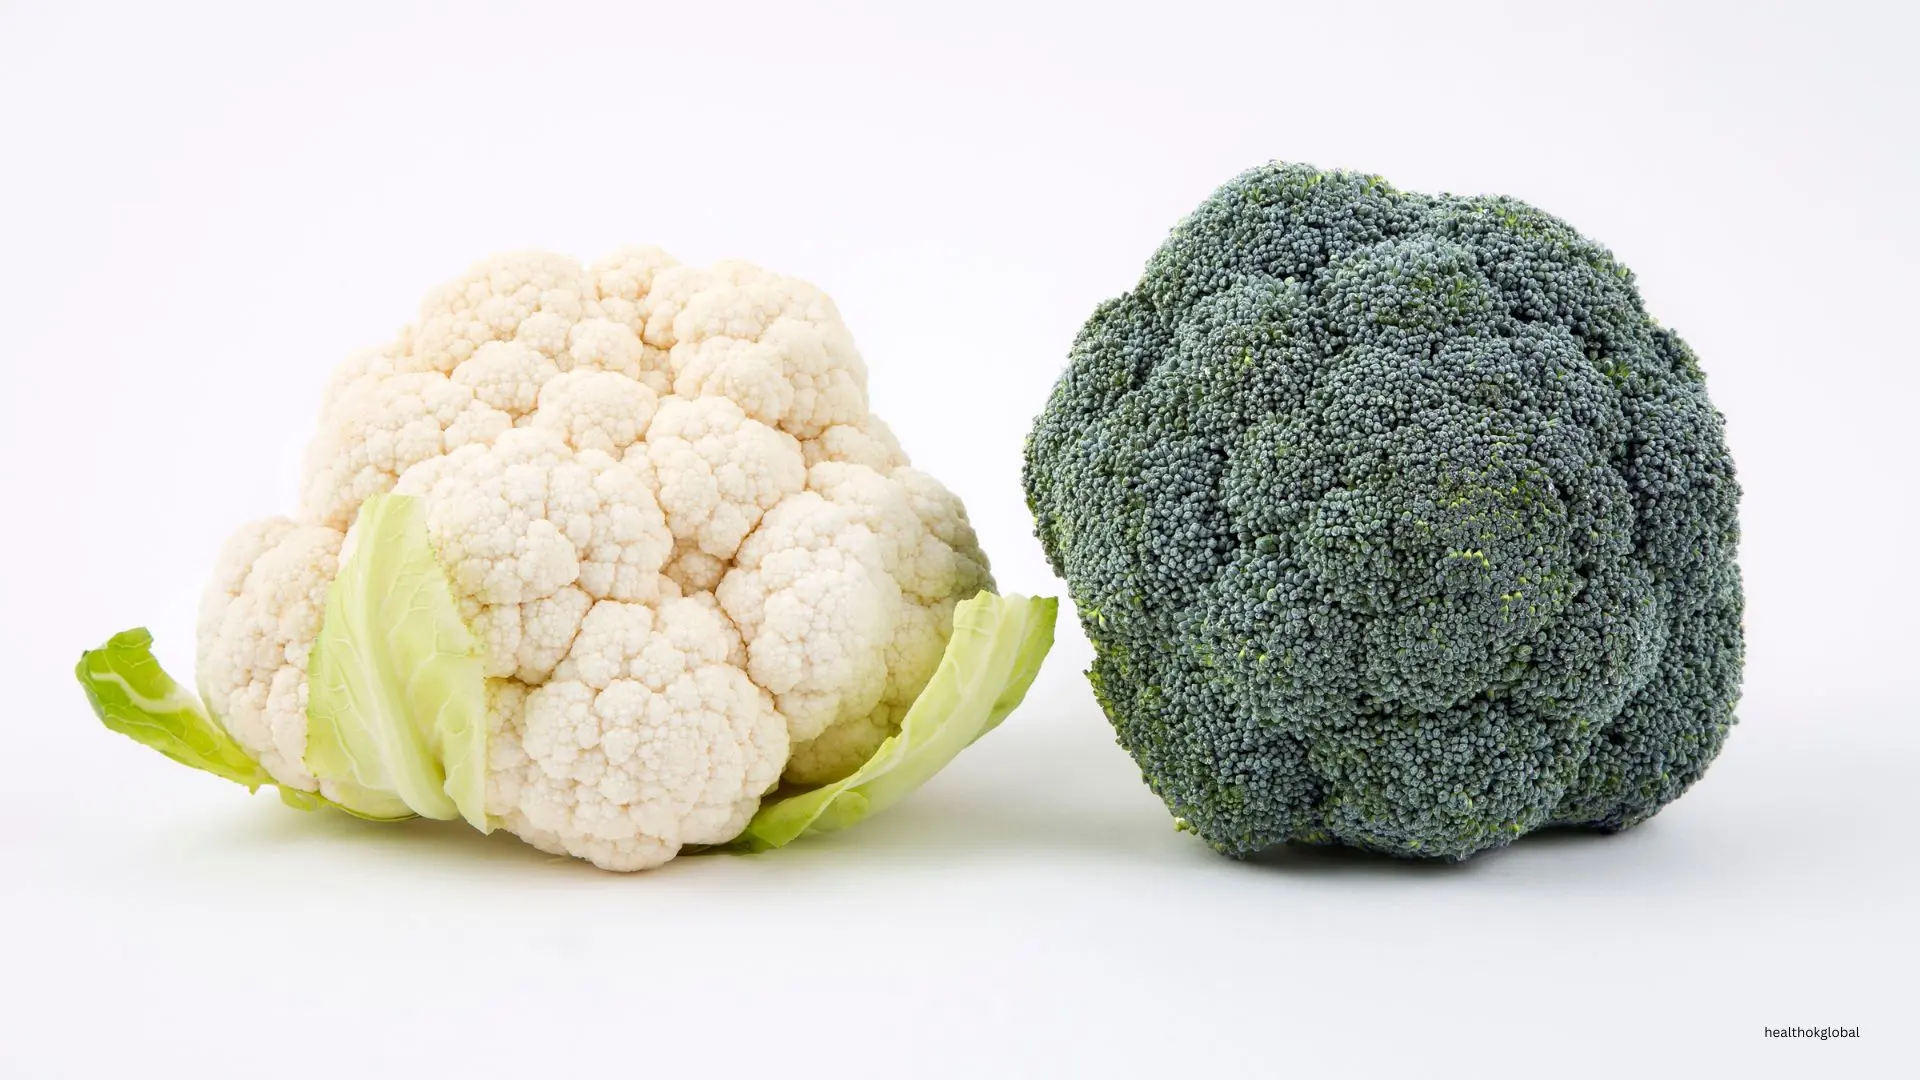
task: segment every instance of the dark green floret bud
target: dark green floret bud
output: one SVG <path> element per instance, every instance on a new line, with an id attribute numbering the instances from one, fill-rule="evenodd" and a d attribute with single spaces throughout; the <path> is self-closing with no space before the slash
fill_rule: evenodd
<path id="1" fill-rule="evenodd" d="M 1563 222 L 1513 199 L 1402 193 L 1377 177 L 1276 163 L 1249 171 L 1218 190 L 1171 232 L 1133 291 L 1099 306 L 1083 328 L 1027 447 L 1024 480 L 1038 535 L 1096 650 L 1089 678 L 1122 743 L 1183 827 L 1225 853 L 1244 856 L 1281 843 L 1341 843 L 1398 855 L 1459 859 L 1550 825 L 1617 831 L 1646 819 L 1700 778 L 1734 724 L 1743 660 L 1736 475 L 1696 356 L 1645 312 L 1630 271 Z"/>

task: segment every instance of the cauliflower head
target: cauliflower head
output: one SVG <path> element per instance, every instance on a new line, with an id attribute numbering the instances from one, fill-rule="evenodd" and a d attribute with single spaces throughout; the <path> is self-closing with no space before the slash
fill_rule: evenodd
<path id="1" fill-rule="evenodd" d="M 893 735 L 943 659 L 958 603 L 995 585 L 961 502 L 934 478 L 913 468 L 888 427 L 869 411 L 866 368 L 833 302 L 816 287 L 739 261 L 688 267 L 655 248 L 628 248 L 592 265 L 544 252 L 490 258 L 433 292 L 392 343 L 349 357 L 329 386 L 306 458 L 297 513 L 244 525 L 222 550 L 198 617 L 198 684 L 211 716 L 260 772 L 251 779 L 353 808 L 353 791 L 310 767 L 310 672 L 331 586 L 356 541 L 356 520 L 374 496 L 412 496 L 485 677 L 484 819 L 542 849 L 625 871 L 664 863 L 687 845 L 721 844 L 739 835 L 770 790 L 845 781 Z"/>

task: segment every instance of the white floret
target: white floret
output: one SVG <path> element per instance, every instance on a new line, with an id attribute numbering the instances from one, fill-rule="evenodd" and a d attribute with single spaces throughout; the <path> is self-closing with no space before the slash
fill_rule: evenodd
<path id="1" fill-rule="evenodd" d="M 425 369 L 449 373 L 473 356 L 487 342 L 515 340 L 523 324 L 542 315 L 569 325 L 600 314 L 594 284 L 577 261 L 565 256 L 541 252 L 521 252 L 501 256 L 481 262 L 463 276 L 433 291 L 422 304 L 419 321 L 411 336 L 409 354 Z"/>
<path id="2" fill-rule="evenodd" d="M 484 445 L 512 428 L 512 417 L 476 398 L 472 389 L 435 372 L 418 372 L 360 381 L 348 387 L 323 416 L 320 432 L 309 446 L 303 492 L 303 515 L 344 532 L 367 497 L 390 490 L 399 476 L 416 464 L 429 461 L 468 445 Z"/>
<path id="3" fill-rule="evenodd" d="M 519 604 L 544 598 L 575 582 L 594 599 L 651 600 L 658 587 L 658 573 L 672 550 L 672 540 L 645 477 L 597 450 L 575 453 L 556 434 L 539 428 L 513 429 L 489 447 L 470 447 L 422 465 L 403 476 L 395 491 L 428 498 L 428 532 L 457 592 L 488 605 Z"/>
<path id="4" fill-rule="evenodd" d="M 886 573 L 899 587 L 900 599 L 893 617 L 893 632 L 886 644 L 886 684 L 875 707 L 866 714 L 844 716 L 815 737 L 798 739 L 786 777 L 797 784 L 819 783 L 841 778 L 867 759 L 897 725 L 935 670 L 951 630 L 953 606 L 993 584 L 961 505 L 932 478 L 907 468 L 884 475 L 864 465 L 824 461 L 809 470 L 808 486 L 874 535 Z"/>
<path id="5" fill-rule="evenodd" d="M 747 418 L 735 403 L 720 397 L 692 400 L 671 397 L 663 401 L 648 430 L 645 450 L 658 484 L 658 499 L 676 539 L 719 560 L 730 559 L 769 508 L 805 486 L 806 473 L 800 448 L 794 437 Z"/>
<path id="6" fill-rule="evenodd" d="M 661 270 L 655 277 L 643 340 L 669 351 L 676 395 L 689 398 L 709 396 L 732 399 L 751 417 L 802 439 L 813 439 L 834 425 L 856 425 L 868 416 L 865 367 L 832 301 L 813 286 L 732 261 L 707 268 L 676 266 Z"/>
<path id="7" fill-rule="evenodd" d="M 849 718 L 836 723 L 813 738 L 793 745 L 783 778 L 795 785 L 804 786 L 829 783 L 846 777 L 871 758 L 885 740 L 898 730 L 906 710 L 884 702 L 866 714 Z"/>
<path id="8" fill-rule="evenodd" d="M 671 374 L 665 353 L 642 342 L 635 328 L 614 319 L 594 319 L 583 321 L 569 329 L 566 351 L 557 355 L 562 371 L 583 370 L 603 371 L 628 377 L 644 385 L 660 397 L 670 392 Z"/>
<path id="9" fill-rule="evenodd" d="M 739 629 L 748 651 L 748 674 L 775 697 L 795 743 L 812 739 L 835 723 L 865 715 L 879 703 L 887 681 L 886 647 L 894 632 L 900 600 L 899 587 L 886 572 L 881 546 L 871 531 L 815 492 L 800 492 L 779 503 L 745 544 L 715 593 L 722 608 Z"/>
<path id="10" fill-rule="evenodd" d="M 559 369 L 548 357 L 522 343 L 495 341 L 480 346 L 469 359 L 453 370 L 450 380 L 470 389 L 477 400 L 518 420 L 534 410 L 541 398 L 543 390 L 554 378 Z"/>
<path id="11" fill-rule="evenodd" d="M 950 578 L 945 576 L 948 556 L 940 556 L 942 574 L 930 585 L 923 585 L 923 597 L 948 596 L 955 599 L 967 599 L 982 589 L 989 590 L 995 588 L 988 560 L 980 547 L 961 500 L 930 474 L 911 468 L 899 468 L 888 475 L 906 489 L 916 515 L 931 536 L 951 553 Z"/>
<path id="12" fill-rule="evenodd" d="M 653 478 L 647 469 L 620 462 L 590 449 L 579 454 L 574 468 L 557 471 L 553 513 L 565 521 L 567 534 L 582 554 L 581 586 L 596 599 L 652 600 L 661 586 L 660 571 L 674 549 L 672 534 L 657 503 Z"/>
<path id="13" fill-rule="evenodd" d="M 950 597 L 963 587 L 977 592 L 986 577 L 975 538 L 958 503 L 930 478 L 912 469 L 899 469 L 886 476 L 863 465 L 824 461 L 809 470 L 807 485 L 871 530 L 880 540 L 887 570 L 909 598 L 925 602 Z"/>
<path id="14" fill-rule="evenodd" d="M 926 606 L 904 599 L 896 612 L 895 630 L 885 646 L 886 681 L 876 706 L 864 713 L 843 716 L 812 738 L 796 742 L 784 778 L 797 785 L 822 784 L 843 778 L 871 758 L 882 742 L 900 729 L 901 721 L 939 665 L 951 629 L 954 601 L 950 599 Z"/>
<path id="15" fill-rule="evenodd" d="M 458 595 L 470 596 L 487 605 L 515 604 L 547 596 L 579 579 L 579 553 L 547 515 L 550 481 L 554 470 L 572 459 L 572 452 L 552 433 L 519 429 L 493 447 L 471 446 L 408 471 L 395 491 L 427 498 L 429 534 Z"/>
<path id="16" fill-rule="evenodd" d="M 486 605 L 471 597 L 462 598 L 462 615 L 482 643 L 488 677 L 513 678 L 534 686 L 546 681 L 568 651 L 593 598 L 578 586 L 568 585 L 546 597 L 518 604 Z"/>
<path id="17" fill-rule="evenodd" d="M 335 573 L 343 534 L 330 528 L 272 519 L 242 528 L 225 546 L 201 606 L 197 673 L 203 700 L 233 738 L 266 769 L 276 782 L 311 792 L 319 786 L 304 763 L 307 726 L 307 663 L 324 616 L 326 591 Z"/>
<path id="18" fill-rule="evenodd" d="M 321 416 L 330 415 L 341 400 L 351 392 L 362 391 L 383 379 L 399 374 L 416 374 L 431 370 L 407 354 L 405 345 L 411 334 L 410 327 L 401 332 L 399 341 L 376 347 L 353 351 L 333 372 L 323 393 Z"/>
<path id="19" fill-rule="evenodd" d="M 554 431 L 576 450 L 597 450 L 618 456 L 635 443 L 654 416 L 657 405 L 656 394 L 645 385 L 625 375 L 600 370 L 573 370 L 548 380 L 538 391 L 538 411 L 533 415 L 532 426 Z"/>
<path id="20" fill-rule="evenodd" d="M 627 327 L 637 335 L 643 335 L 654 303 L 654 283 L 660 273 L 679 264 L 672 257 L 657 247 L 632 246 L 620 249 L 592 265 L 589 270 L 604 316 Z M 664 362 L 664 353 L 655 352 Z"/>
<path id="21" fill-rule="evenodd" d="M 808 468 L 826 461 L 833 461 L 863 465 L 878 472 L 886 473 L 909 464 L 909 460 L 889 427 L 878 416 L 870 416 L 857 425 L 842 424 L 828 427 L 818 437 L 804 441 L 802 446 Z"/>
<path id="22" fill-rule="evenodd" d="M 663 574 L 687 595 L 712 594 L 730 565 L 729 561 L 716 557 L 689 544 L 678 544 Z"/>
<path id="23" fill-rule="evenodd" d="M 214 642 L 227 609 L 240 594 L 257 561 L 299 526 L 286 517 L 272 517 L 243 525 L 225 542 L 217 556 L 211 578 L 202 593 L 197 620 L 197 663 L 203 670 L 207 660 L 207 651 Z"/>
<path id="24" fill-rule="evenodd" d="M 726 842 L 743 830 L 764 793 L 776 783 L 788 751 L 785 723 L 767 696 L 734 665 L 738 639 L 724 618 L 698 601 L 682 598 L 655 609 L 604 600 L 589 613 L 570 654 L 549 683 L 525 695 L 523 710 L 497 709 L 487 812 L 538 847 L 589 859 L 604 868 L 633 871 L 671 860 L 683 845 Z"/>

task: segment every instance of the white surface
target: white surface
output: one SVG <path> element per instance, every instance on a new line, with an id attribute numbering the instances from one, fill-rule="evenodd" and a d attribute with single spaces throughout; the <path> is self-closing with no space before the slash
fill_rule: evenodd
<path id="1" fill-rule="evenodd" d="M 1170 4 L 1151 14 L 1009 6 L 609 5 L 490 12 L 377 7 L 88 8 L 0 2 L 0 491 L 0 655 L 7 677 L 0 844 L 0 1076 L 1251 1075 L 1887 1075 L 1916 1056 L 1911 993 L 1916 751 L 1912 257 L 1920 238 L 1911 9 L 1901 5 L 1507 7 Z M 128 625 L 150 625 L 177 674 L 190 670 L 193 603 L 216 546 L 239 521 L 291 507 L 299 455 L 325 375 L 349 349 L 390 335 L 427 287 L 493 250 L 535 244 L 590 257 L 623 242 L 657 241 L 690 261 L 737 255 L 819 282 L 838 299 L 873 369 L 874 399 L 920 463 L 964 495 L 1006 588 L 1052 592 L 1017 485 L 1020 443 L 1086 313 L 1130 282 L 1169 224 L 1232 173 L 1273 156 L 1370 169 L 1406 188 L 1509 192 L 1564 216 L 1636 268 L 1651 309 L 1697 347 L 1742 469 L 1751 656 L 1742 724 L 1706 781 L 1646 827 L 1614 839 L 1536 838 L 1456 868 L 1315 855 L 1236 865 L 1178 834 L 1111 737 L 1079 674 L 1089 650 L 1071 621 L 1027 708 L 908 803 L 854 832 L 759 858 L 692 858 L 641 876 L 610 876 L 447 826 L 374 827 L 293 812 L 170 764 L 97 727 L 67 673 L 79 650 Z M 1762 1026 L 1857 1024 L 1858 1041 L 1768 1041 Z"/>

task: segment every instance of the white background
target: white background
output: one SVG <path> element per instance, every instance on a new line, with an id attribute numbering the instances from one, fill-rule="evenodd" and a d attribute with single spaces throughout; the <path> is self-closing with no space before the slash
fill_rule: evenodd
<path id="1" fill-rule="evenodd" d="M 1916 824 L 1915 263 L 1920 237 L 1911 5 L 1172 4 L 1132 14 L 1118 6 L 675 4 L 99 8 L 0 2 L 0 665 L 0 1076 L 58 1076 L 1349 1075 L 1887 1075 L 1912 1058 Z M 1617 838 L 1535 838 L 1456 867 L 1313 854 L 1234 864 L 1175 831 L 1112 736 L 1080 676 L 1090 651 L 1071 620 L 1026 709 L 906 804 L 856 831 L 758 858 L 684 859 L 654 874 L 615 877 L 447 825 L 379 827 L 291 811 L 165 761 L 96 725 L 69 673 L 80 648 L 144 623 L 175 673 L 190 671 L 193 608 L 214 550 L 239 521 L 290 509 L 300 452 L 331 365 L 398 328 L 427 288 L 495 250 L 538 245 L 590 258 L 626 242 L 657 242 L 691 262 L 738 255 L 821 284 L 837 298 L 873 370 L 872 396 L 917 460 L 964 496 L 1006 589 L 1053 592 L 1017 483 L 1021 440 L 1091 307 L 1128 286 L 1169 225 L 1234 172 L 1274 157 L 1378 171 L 1405 189 L 1512 193 L 1569 219 L 1637 269 L 1649 307 L 1702 355 L 1742 473 L 1751 652 L 1740 727 L 1707 779 L 1649 825 Z M 1769 1042 L 1763 1026 L 1859 1025 L 1854 1042 Z"/>

